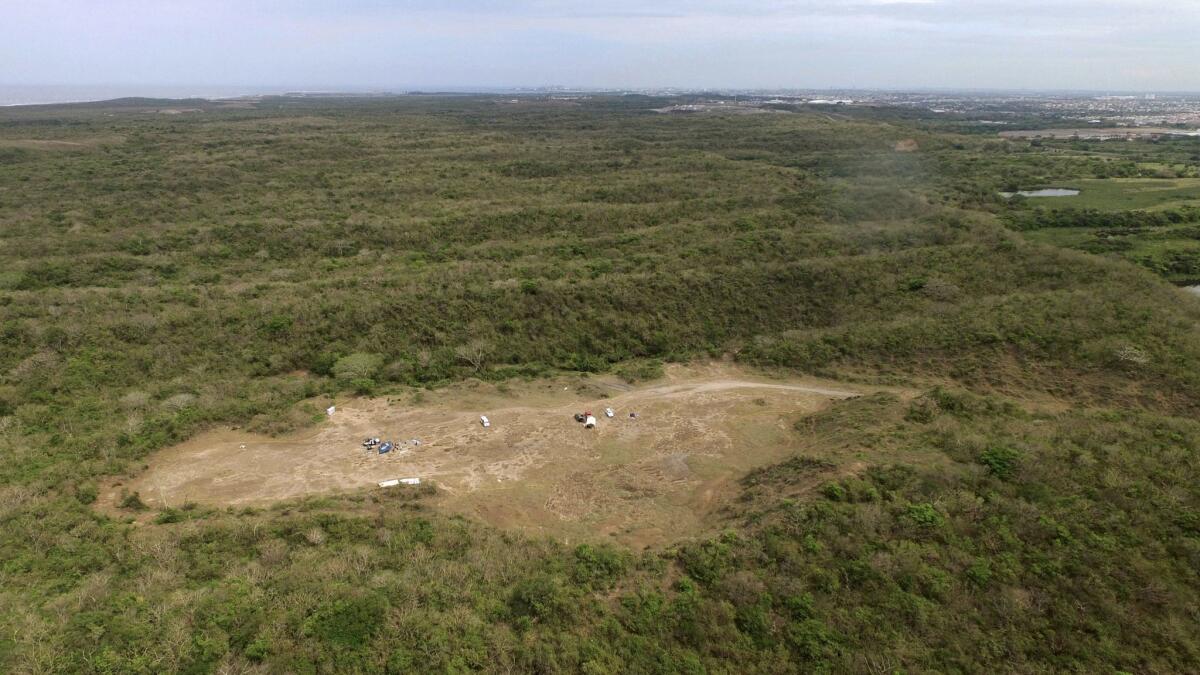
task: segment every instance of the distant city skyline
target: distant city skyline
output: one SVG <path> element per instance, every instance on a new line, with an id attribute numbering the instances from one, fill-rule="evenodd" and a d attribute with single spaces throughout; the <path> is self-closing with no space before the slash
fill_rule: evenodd
<path id="1" fill-rule="evenodd" d="M 1200 92 L 1200 0 L 1043 0 L 785 0 L 665 0 L 652 4 L 622 0 L 570 3 L 551 0 L 347 0 L 339 3 L 310 0 L 107 0 L 103 4 L 82 0 L 0 1 L 0 85 L 95 87 L 153 96 L 153 89 L 231 90 L 230 94 L 299 89 L 327 90 L 488 89 L 558 85 L 583 88 L 989 90 Z"/>

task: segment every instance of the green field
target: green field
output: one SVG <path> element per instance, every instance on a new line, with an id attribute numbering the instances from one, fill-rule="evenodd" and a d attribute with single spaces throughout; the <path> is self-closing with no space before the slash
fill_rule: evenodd
<path id="1" fill-rule="evenodd" d="M 628 96 L 562 100 L 418 96 L 370 99 L 270 98 L 232 103 L 134 101 L 0 110 L 0 670 L 13 673 L 636 672 L 1191 672 L 1200 669 L 1200 422 L 1200 305 L 1122 255 L 1163 257 L 1167 246 L 1197 249 L 1185 201 L 1200 197 L 1197 179 L 1106 178 L 1150 163 L 1185 165 L 1194 149 L 1182 143 L 1060 148 L 945 132 L 920 120 L 877 119 L 882 114 L 658 115 L 674 99 Z M 703 534 L 635 551 L 601 536 L 568 540 L 498 528 L 440 510 L 435 487 L 313 496 L 256 508 L 178 504 L 151 508 L 134 492 L 101 509 L 100 494 L 144 473 L 155 452 L 217 427 L 277 435 L 321 425 L 320 401 L 368 394 L 401 406 L 478 379 L 496 386 L 612 372 L 631 381 L 658 377 L 665 363 L 727 360 L 760 376 L 820 377 L 867 392 L 771 427 L 792 446 L 789 459 L 741 476 Z M 1079 184 L 1097 214 L 1058 216 L 997 197 L 1002 188 Z M 1061 228 L 1117 214 L 1123 227 Z"/>
<path id="2" fill-rule="evenodd" d="M 969 173 L 965 182 L 990 184 L 1007 191 L 1067 186 L 1082 191 L 1075 197 L 1016 198 L 998 206 L 980 205 L 1000 214 L 1003 220 L 1034 240 L 1136 263 L 1178 284 L 1193 284 L 1200 279 L 1200 254 L 1195 247 L 1200 210 L 1200 142 L 1190 137 L 1170 140 L 1093 142 L 1045 141 L 1035 144 L 1013 143 L 1001 160 L 965 163 L 958 159 L 958 169 Z"/>
<path id="3" fill-rule="evenodd" d="M 1070 186 L 1081 190 L 1080 196 L 1064 198 L 1035 198 L 1028 201 L 1040 206 L 1049 201 L 1056 202 L 1051 206 L 1062 206 L 1074 208 L 1110 210 L 1131 209 L 1161 209 L 1189 205 L 1200 205 L 1200 178 L 1164 179 L 1138 179 L 1110 178 L 1106 179 L 1085 179 L 1072 181 Z"/>

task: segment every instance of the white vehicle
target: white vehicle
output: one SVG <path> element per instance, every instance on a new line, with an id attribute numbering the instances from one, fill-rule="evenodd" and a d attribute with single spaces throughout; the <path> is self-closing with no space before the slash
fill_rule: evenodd
<path id="1" fill-rule="evenodd" d="M 480 418 L 481 423 L 484 428 L 490 428 L 490 421 L 487 416 L 481 415 Z"/>
<path id="2" fill-rule="evenodd" d="M 606 417 L 613 418 L 615 413 L 613 409 L 611 408 L 606 408 L 604 412 L 605 412 Z"/>
<path id="3" fill-rule="evenodd" d="M 597 419 L 592 415 L 588 415 L 585 419 L 585 428 L 591 429 L 595 427 L 597 423 Z"/>

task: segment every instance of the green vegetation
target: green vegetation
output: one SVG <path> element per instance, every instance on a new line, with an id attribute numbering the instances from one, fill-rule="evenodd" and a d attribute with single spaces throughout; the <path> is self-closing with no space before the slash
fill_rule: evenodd
<path id="1" fill-rule="evenodd" d="M 1071 186 L 1081 190 L 1080 195 L 1072 198 L 1072 208 L 1110 210 L 1133 209 L 1167 209 L 1187 205 L 1200 207 L 1200 178 L 1171 178 L 1164 177 L 1153 179 L 1131 179 L 1121 178 L 1076 180 Z"/>
<path id="2" fill-rule="evenodd" d="M 1194 234 L 1200 219 L 1200 138 L 1180 137 L 1149 140 L 1076 141 L 1042 139 L 1002 143 L 984 159 L 960 152 L 946 161 L 960 173 L 959 191 L 973 191 L 976 206 L 1000 214 L 1011 227 L 1025 231 L 1034 240 L 1135 262 L 1178 284 L 1200 283 L 1200 258 Z M 998 199 L 995 192 L 1066 186 L 1081 190 L 1078 196 Z"/>
<path id="3" fill-rule="evenodd" d="M 1149 143 L 1014 142 L 941 130 L 923 121 L 805 113 L 662 116 L 648 111 L 670 101 L 633 96 L 510 104 L 476 97 L 347 100 L 266 99 L 255 105 L 197 104 L 204 112 L 160 116 L 149 103 L 0 110 L 0 602 L 0 670 L 15 672 L 591 672 L 1190 672 L 1199 665 L 1200 429 L 1200 306 L 1120 256 L 1149 255 L 1142 246 L 1189 241 L 1195 213 L 1182 206 L 1198 150 L 1186 140 Z M 222 423 L 275 433 L 314 423 L 317 397 L 349 392 L 397 394 L 469 376 L 497 380 L 561 371 L 614 371 L 630 381 L 658 378 L 664 362 L 724 357 L 759 366 L 925 391 L 921 396 L 868 395 L 795 420 L 796 458 L 749 474 L 712 536 L 648 552 L 518 535 L 438 513 L 426 488 L 300 500 L 263 509 L 148 508 L 134 492 L 108 512 L 94 506 L 109 477 L 136 474 L 152 452 Z M 1087 209 L 1162 212 L 1165 223 L 1129 213 L 1102 228 L 1128 228 L 1130 248 L 1100 255 L 1029 240 L 1073 231 L 997 191 L 1171 169 L 1160 198 L 1139 183 L 1134 206 L 1116 197 Z M 863 448 L 890 461 L 839 466 L 822 453 Z M 918 152 L 894 150 L 913 138 Z"/>
<path id="4" fill-rule="evenodd" d="M 1093 227 L 1062 229 L 1046 229 L 1028 233 L 1029 237 L 1034 240 L 1097 254 L 1123 258 L 1140 265 L 1178 284 L 1189 285 L 1200 283 L 1200 217 L 1196 221 L 1174 226 L 1121 228 Z"/>

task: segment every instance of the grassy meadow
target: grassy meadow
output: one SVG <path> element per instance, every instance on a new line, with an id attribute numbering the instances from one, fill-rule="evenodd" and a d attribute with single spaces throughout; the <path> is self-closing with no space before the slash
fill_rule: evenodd
<path id="1" fill-rule="evenodd" d="M 1068 199 L 1071 208 L 1111 211 L 1135 209 L 1140 210 L 1160 210 L 1188 206 L 1200 206 L 1200 178 L 1155 178 L 1147 179 L 1125 178 L 1109 178 L 1105 179 L 1081 179 L 1072 182 L 1071 186 L 1081 190 L 1079 195 Z M 1056 198 L 1030 198 L 1029 202 L 1040 205 L 1054 203 Z"/>
<path id="2" fill-rule="evenodd" d="M 1131 263 L 1195 248 L 1194 178 L 1134 179 L 1141 162 L 1193 167 L 1197 148 L 1184 142 L 1044 145 L 941 130 L 920 121 L 809 113 L 664 115 L 650 111 L 674 101 L 637 96 L 507 101 L 467 96 L 343 100 L 275 98 L 235 103 L 137 101 L 0 110 L 0 572 L 0 670 L 17 673 L 632 672 L 1184 672 L 1200 668 L 1200 424 L 1200 305 L 1164 281 L 1190 275 Z M 794 420 L 794 458 L 745 476 L 715 535 L 646 550 L 523 536 L 442 514 L 427 503 L 431 488 L 299 500 L 261 509 L 172 508 L 151 513 L 131 494 L 116 516 L 93 508 L 104 480 L 137 474 L 151 453 L 219 424 L 276 434 L 315 424 L 317 395 L 403 395 L 469 377 L 500 381 L 565 372 L 655 374 L 660 363 L 722 358 L 760 368 L 921 390 L 914 400 L 867 395 Z M 1071 215 L 998 197 L 999 190 L 1080 181 L 1119 187 Z M 1131 229 L 1129 250 L 1091 250 L 1065 228 Z M 855 469 L 830 460 L 850 447 L 886 458 Z"/>
<path id="3" fill-rule="evenodd" d="M 1172 137 L 1159 139 L 1098 141 L 1056 140 L 1014 141 L 1009 149 L 1010 161 L 966 166 L 975 180 L 1003 186 L 1006 191 L 1035 189 L 1045 187 L 1070 187 L 1081 191 L 1076 197 L 1017 197 L 997 211 L 1011 227 L 1024 231 L 1034 240 L 1133 262 L 1179 285 L 1193 285 L 1200 280 L 1200 254 L 1196 246 L 1196 228 L 1200 217 L 1200 138 Z"/>

